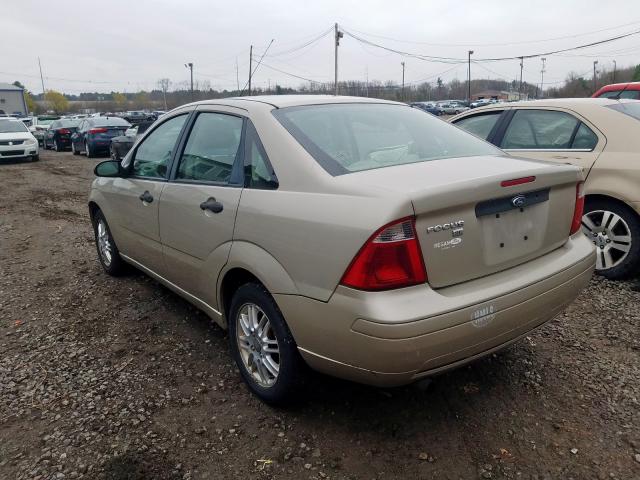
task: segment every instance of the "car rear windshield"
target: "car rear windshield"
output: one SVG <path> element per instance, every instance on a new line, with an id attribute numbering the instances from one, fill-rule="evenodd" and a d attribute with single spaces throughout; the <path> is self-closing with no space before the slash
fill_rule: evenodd
<path id="1" fill-rule="evenodd" d="M 129 122 L 128 122 L 123 119 L 116 117 L 97 117 L 94 119 L 92 119 L 92 125 L 97 126 L 126 126 L 126 127 L 130 126 Z"/>
<path id="2" fill-rule="evenodd" d="M 72 119 L 64 119 L 59 121 L 59 127 L 62 128 L 71 128 L 79 126 L 80 120 Z"/>
<path id="3" fill-rule="evenodd" d="M 272 111 L 274 116 L 324 169 L 332 175 L 337 175 L 385 167 L 447 158 L 502 154 L 499 149 L 427 113 L 408 106 L 391 104 L 331 104 L 283 108 Z"/>
<path id="4" fill-rule="evenodd" d="M 640 102 L 620 102 L 607 107 L 619 112 L 630 116 L 640 121 Z"/>
<path id="5" fill-rule="evenodd" d="M 28 132 L 28 129 L 22 121 L 9 121 L 0 119 L 0 133 L 9 133 Z"/>

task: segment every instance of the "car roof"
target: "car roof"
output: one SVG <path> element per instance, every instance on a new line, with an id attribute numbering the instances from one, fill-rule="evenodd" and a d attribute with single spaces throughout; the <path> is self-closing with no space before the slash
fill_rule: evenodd
<path id="1" fill-rule="evenodd" d="M 585 111 L 622 102 L 635 102 L 638 100 L 630 100 L 624 99 L 620 100 L 607 98 L 555 98 L 548 99 L 525 101 L 507 102 L 492 104 L 474 109 L 471 112 L 475 113 L 484 111 L 499 110 L 507 108 L 526 107 L 551 107 L 566 108 L 578 111 Z M 464 112 L 466 116 L 470 112 Z"/>
<path id="2" fill-rule="evenodd" d="M 264 95 L 260 96 L 234 97 L 196 102 L 189 105 L 225 105 L 234 106 L 245 109 L 250 108 L 252 103 L 268 104 L 276 108 L 281 108 L 297 106 L 350 103 L 371 103 L 382 104 L 407 105 L 403 103 L 364 97 L 341 96 L 325 95 Z"/>
<path id="3" fill-rule="evenodd" d="M 620 90 L 620 89 L 631 90 L 640 90 L 640 82 L 625 82 L 621 83 L 617 83 L 606 85 L 600 88 L 597 93 Z"/>

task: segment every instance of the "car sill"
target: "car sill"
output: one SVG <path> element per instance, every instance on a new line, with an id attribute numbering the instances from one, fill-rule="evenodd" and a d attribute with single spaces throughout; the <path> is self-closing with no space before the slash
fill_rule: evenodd
<path id="1" fill-rule="evenodd" d="M 186 291 L 155 272 L 129 257 L 121 253 L 119 254 L 124 260 L 138 268 L 176 293 L 203 310 L 219 324 L 222 326 L 223 321 L 221 312 L 218 311 L 202 300 Z"/>

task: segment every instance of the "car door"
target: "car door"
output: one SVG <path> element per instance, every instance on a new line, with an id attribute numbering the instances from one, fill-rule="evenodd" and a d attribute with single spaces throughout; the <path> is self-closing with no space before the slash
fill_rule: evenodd
<path id="1" fill-rule="evenodd" d="M 201 106 L 191 119 L 188 134 L 183 138 L 180 153 L 173 168 L 170 180 L 163 191 L 159 206 L 160 231 L 167 270 L 167 279 L 185 291 L 203 301 L 215 309 L 217 305 L 216 296 L 216 285 L 218 274 L 226 262 L 230 251 L 237 209 L 243 186 L 242 174 L 243 140 L 245 118 L 239 114 L 243 110 L 227 107 Z"/>
<path id="2" fill-rule="evenodd" d="M 585 119 L 573 112 L 560 109 L 534 107 L 514 109 L 506 127 L 500 137 L 493 139 L 495 143 L 508 153 L 519 156 L 547 161 L 570 163 L 583 168 L 586 176 L 606 144 L 606 137 Z"/>
<path id="3" fill-rule="evenodd" d="M 124 164 L 128 174 L 124 177 L 114 179 L 111 188 L 105 194 L 108 198 L 112 218 L 107 218 L 111 225 L 115 225 L 114 237 L 121 253 L 136 262 L 160 275 L 165 273 L 158 220 L 159 204 L 169 173 L 176 147 L 190 112 L 186 111 L 166 119 L 146 136 L 126 160 Z"/>

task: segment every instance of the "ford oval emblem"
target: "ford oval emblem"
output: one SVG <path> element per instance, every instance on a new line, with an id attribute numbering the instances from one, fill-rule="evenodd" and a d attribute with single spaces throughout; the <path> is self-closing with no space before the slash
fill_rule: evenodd
<path id="1" fill-rule="evenodd" d="M 526 197 L 522 195 L 518 195 L 511 200 L 512 205 L 517 208 L 523 207 L 526 203 Z"/>

